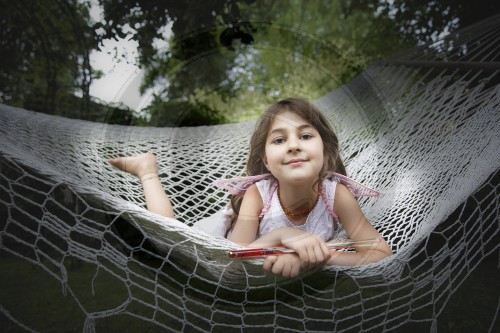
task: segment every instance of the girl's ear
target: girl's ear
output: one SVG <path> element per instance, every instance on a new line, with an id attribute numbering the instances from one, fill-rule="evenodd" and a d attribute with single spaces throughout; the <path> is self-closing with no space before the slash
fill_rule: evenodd
<path id="1" fill-rule="evenodd" d="M 266 155 L 264 154 L 262 158 L 263 163 L 267 170 L 269 171 L 268 165 L 268 161 Z"/>

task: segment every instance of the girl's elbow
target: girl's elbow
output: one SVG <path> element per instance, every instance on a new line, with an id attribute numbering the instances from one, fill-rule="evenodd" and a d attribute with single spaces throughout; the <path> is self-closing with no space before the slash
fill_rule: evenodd
<path id="1" fill-rule="evenodd" d="M 239 246 L 244 247 L 250 247 L 248 246 L 252 243 L 250 242 L 238 240 L 228 239 L 229 240 L 233 243 Z"/>
<path id="2" fill-rule="evenodd" d="M 380 261 L 384 259 L 393 255 L 392 251 L 388 250 L 374 250 L 374 255 L 372 255 L 373 261 L 369 262 L 371 263 L 375 263 Z"/>

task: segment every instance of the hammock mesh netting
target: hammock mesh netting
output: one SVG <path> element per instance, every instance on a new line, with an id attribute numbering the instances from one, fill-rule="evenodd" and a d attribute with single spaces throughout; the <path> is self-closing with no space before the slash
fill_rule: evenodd
<path id="1" fill-rule="evenodd" d="M 255 122 L 191 128 L 147 128 L 102 124 L 47 115 L 0 105 L 0 169 L 0 244 L 2 281 L 11 281 L 7 289 L 3 283 L 0 313 L 4 327 L 23 332 L 194 331 L 314 331 L 365 332 L 394 331 L 408 323 L 423 324 L 435 332 L 437 319 L 452 294 L 485 257 L 499 250 L 500 80 L 500 15 L 461 30 L 436 43 L 413 49 L 376 63 L 351 82 L 314 102 L 326 115 L 338 133 L 349 176 L 383 193 L 381 197 L 359 199 L 364 212 L 392 247 L 394 255 L 374 264 L 355 267 L 329 267 L 289 280 L 263 274 L 260 262 L 228 259 L 227 251 L 235 245 L 191 227 L 196 221 L 216 214 L 228 203 L 228 194 L 214 187 L 214 180 L 244 175 L 248 142 Z M 160 177 L 174 205 L 178 220 L 164 218 L 147 211 L 138 179 L 110 167 L 105 161 L 114 156 L 136 154 L 149 151 L 158 155 Z"/>

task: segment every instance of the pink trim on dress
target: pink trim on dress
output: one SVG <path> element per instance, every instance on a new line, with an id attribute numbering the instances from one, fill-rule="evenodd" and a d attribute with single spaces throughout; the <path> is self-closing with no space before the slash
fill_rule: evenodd
<path id="1" fill-rule="evenodd" d="M 219 179 L 214 182 L 217 187 L 228 190 L 232 194 L 238 196 L 243 196 L 249 186 L 263 179 L 268 179 L 272 177 L 271 173 L 259 175 L 226 179 Z M 336 180 L 347 187 L 355 197 L 365 196 L 372 197 L 376 197 L 381 196 L 379 192 L 364 185 L 348 177 L 335 172 L 329 172 L 326 178 Z"/>
<path id="2" fill-rule="evenodd" d="M 248 188 L 253 184 L 261 180 L 270 178 L 273 176 L 270 174 L 264 174 L 260 175 L 241 177 L 226 179 L 218 179 L 213 183 L 220 188 L 226 189 L 232 194 L 238 196 L 243 196 Z"/>
<path id="3" fill-rule="evenodd" d="M 259 215 L 259 219 L 262 219 L 264 215 L 268 212 L 271 206 L 271 199 L 278 187 L 275 183 L 270 189 L 268 194 L 268 198 L 266 203 L 264 206 L 264 207 Z"/>

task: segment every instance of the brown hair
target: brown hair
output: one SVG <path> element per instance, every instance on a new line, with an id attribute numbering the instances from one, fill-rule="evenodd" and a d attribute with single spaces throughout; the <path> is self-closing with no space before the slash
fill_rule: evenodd
<path id="1" fill-rule="evenodd" d="M 318 132 L 323 142 L 324 152 L 324 164 L 319 176 L 320 184 L 331 170 L 341 174 L 346 175 L 345 167 L 340 156 L 338 139 L 325 117 L 317 107 L 305 100 L 298 98 L 288 98 L 278 102 L 267 109 L 265 113 L 261 115 L 255 126 L 255 129 L 250 141 L 250 148 L 247 163 L 247 173 L 249 176 L 269 173 L 264 164 L 265 148 L 268 134 L 274 119 L 278 114 L 284 111 L 289 111 L 298 115 L 311 124 Z M 231 196 L 231 205 L 236 214 L 226 232 L 226 238 L 228 233 L 232 228 L 237 218 L 243 197 Z"/>

